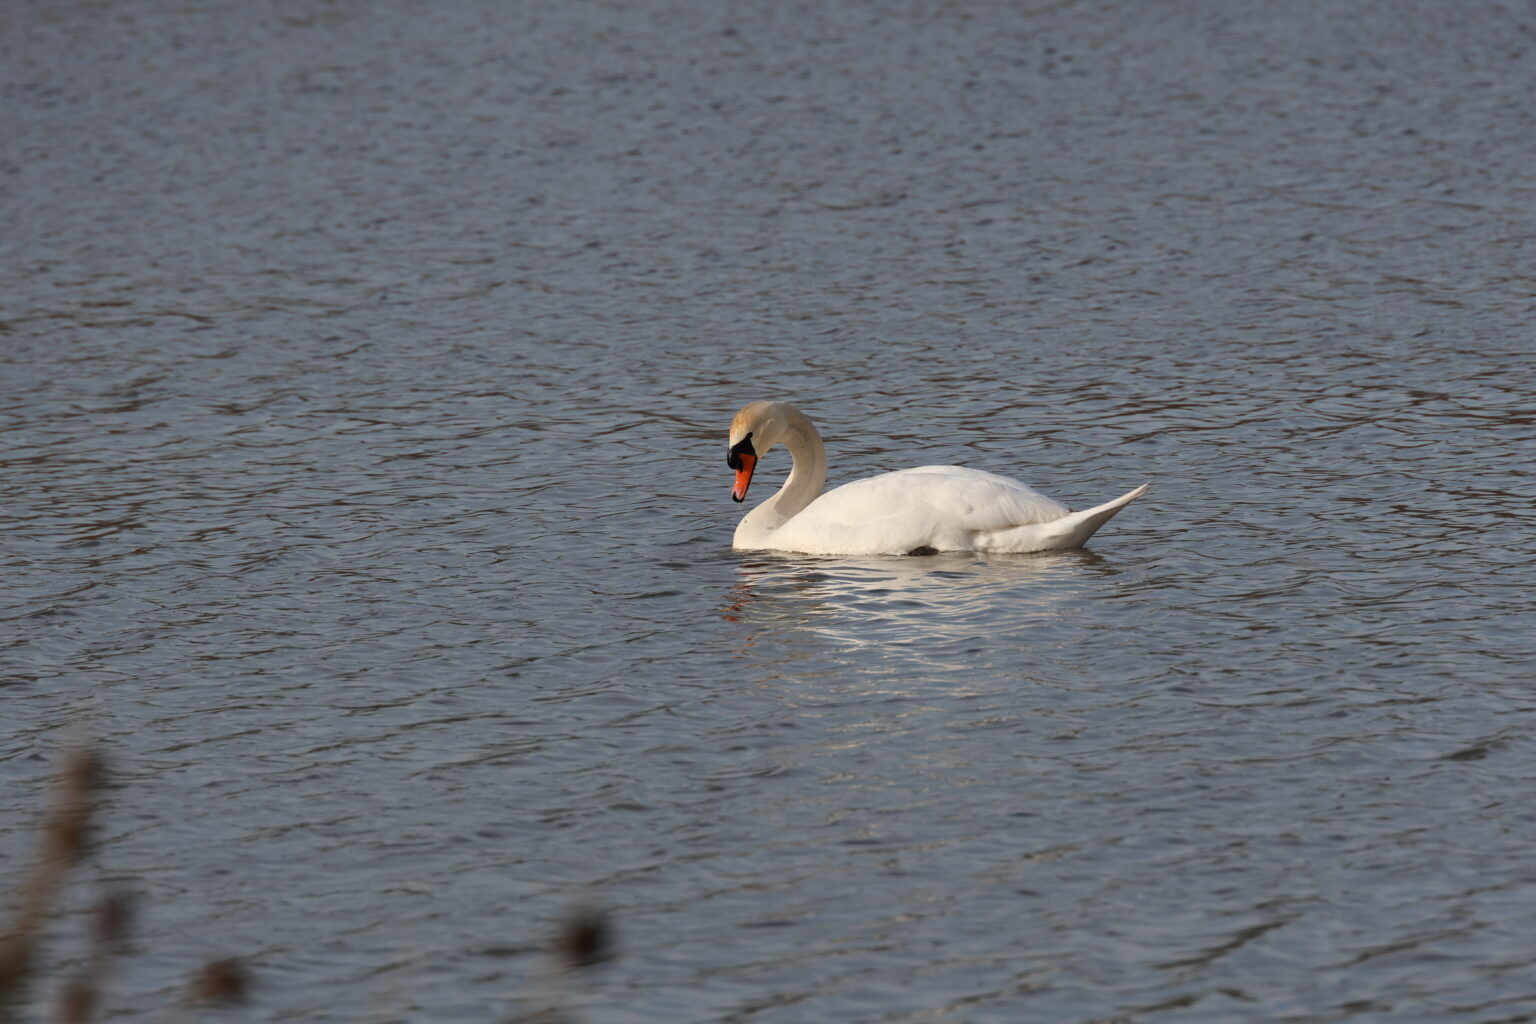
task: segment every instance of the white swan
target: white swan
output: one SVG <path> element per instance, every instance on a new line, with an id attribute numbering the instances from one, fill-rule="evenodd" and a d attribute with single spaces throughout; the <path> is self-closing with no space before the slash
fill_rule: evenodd
<path id="1" fill-rule="evenodd" d="M 734 533 L 733 548 L 752 550 L 781 550 L 817 554 L 924 554 L 947 550 L 987 552 L 1035 552 L 1079 547 L 1124 506 L 1148 490 L 1146 483 L 1116 500 L 1079 513 L 1017 481 L 986 472 L 953 466 L 930 466 L 891 472 L 849 483 L 821 495 L 826 476 L 825 446 L 813 424 L 801 411 L 785 402 L 751 402 L 737 413 L 730 426 L 728 464 L 737 471 L 732 499 L 743 502 L 758 459 L 776 444 L 785 444 L 792 457 L 792 471 L 779 491 L 743 517 Z"/>

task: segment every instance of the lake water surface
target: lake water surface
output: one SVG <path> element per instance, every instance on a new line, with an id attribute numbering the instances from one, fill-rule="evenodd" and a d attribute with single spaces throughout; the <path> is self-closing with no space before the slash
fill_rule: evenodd
<path id="1" fill-rule="evenodd" d="M 501 1021 L 550 1001 L 542 949 L 572 905 L 607 908 L 618 953 L 557 998 L 579 1021 L 606 1022 L 1515 1021 L 1536 1019 L 1536 617 L 1533 456 L 1536 427 L 1536 11 L 1489 3 L 527 3 L 14 3 L 0 16 L 0 701 L 0 882 L 18 884 L 57 752 L 85 735 L 102 741 L 116 772 L 99 853 L 69 905 L 83 908 L 99 874 L 141 894 L 138 940 L 109 985 L 114 1019 L 163 1020 L 193 966 L 213 954 L 247 957 L 257 981 L 247 1020 Z M 1079 509 L 1152 482 L 1084 551 L 1012 557 L 819 558 L 733 553 L 725 427 L 737 406 L 767 396 L 799 403 L 828 438 L 832 483 L 916 464 L 959 463 L 1016 476 Z M 47 967 L 60 975 L 81 955 L 77 916 L 57 924 Z M 767 495 L 788 468 L 782 449 L 763 461 L 753 499 Z"/>

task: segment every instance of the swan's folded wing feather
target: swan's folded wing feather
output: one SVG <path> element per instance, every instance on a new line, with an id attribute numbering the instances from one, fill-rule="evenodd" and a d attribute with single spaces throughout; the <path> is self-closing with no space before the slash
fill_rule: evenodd
<path id="1" fill-rule="evenodd" d="M 774 546 L 787 550 L 830 553 L 902 553 L 927 547 L 943 550 L 969 550 L 976 534 L 1055 520 L 1069 513 L 1067 507 L 1018 482 L 987 472 L 951 466 L 926 466 L 889 473 L 852 482 L 825 493 L 773 534 Z"/>

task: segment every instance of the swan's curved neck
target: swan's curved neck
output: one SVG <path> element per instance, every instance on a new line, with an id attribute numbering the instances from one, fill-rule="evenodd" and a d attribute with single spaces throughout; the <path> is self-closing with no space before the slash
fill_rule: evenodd
<path id="1" fill-rule="evenodd" d="M 792 458 L 791 472 L 779 491 L 750 512 L 739 522 L 735 535 L 735 546 L 748 547 L 760 542 L 807 506 L 820 494 L 826 479 L 826 452 L 821 437 L 809 419 L 796 411 L 782 439 Z"/>

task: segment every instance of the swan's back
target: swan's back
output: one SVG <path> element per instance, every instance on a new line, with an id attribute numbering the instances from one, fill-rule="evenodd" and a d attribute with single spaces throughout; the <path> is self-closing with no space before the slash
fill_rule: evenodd
<path id="1" fill-rule="evenodd" d="M 1058 520 L 1069 514 L 1067 507 L 1017 481 L 982 471 L 953 466 L 927 466 L 886 473 L 847 484 L 826 492 L 773 533 L 774 548 L 812 553 L 865 554 L 904 554 L 918 549 L 975 550 L 978 536 Z"/>

